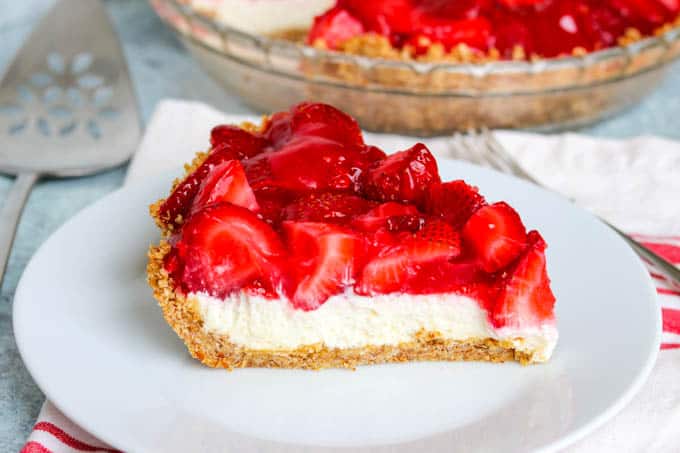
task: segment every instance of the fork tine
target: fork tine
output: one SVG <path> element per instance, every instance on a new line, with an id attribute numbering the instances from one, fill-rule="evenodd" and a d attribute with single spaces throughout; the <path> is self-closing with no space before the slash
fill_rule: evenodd
<path id="1" fill-rule="evenodd" d="M 455 132 L 450 140 L 450 149 L 452 156 L 458 159 L 467 161 L 472 162 L 474 161 L 474 156 L 470 154 L 469 150 L 465 142 L 465 138 L 464 134 L 460 132 Z"/>
<path id="2" fill-rule="evenodd" d="M 516 176 L 534 183 L 538 185 L 542 185 L 534 177 L 521 167 L 517 161 L 497 140 L 491 131 L 487 128 L 482 128 L 481 135 L 489 152 L 493 154 L 497 159 L 501 160 L 510 172 Z"/>
<path id="3" fill-rule="evenodd" d="M 484 136 L 483 131 L 471 129 L 464 133 L 460 132 L 455 133 L 451 138 L 450 145 L 450 150 L 453 157 L 473 163 L 482 166 L 498 170 L 504 173 L 512 173 L 512 171 L 504 161 L 504 160 L 495 154 Z"/>
<path id="4" fill-rule="evenodd" d="M 480 134 L 485 145 L 489 152 L 493 154 L 496 158 L 503 162 L 511 171 L 515 172 L 518 169 L 514 168 L 518 165 L 514 161 L 496 139 L 492 132 L 488 128 L 483 128 Z"/>
<path id="5" fill-rule="evenodd" d="M 485 159 L 483 155 L 477 148 L 475 132 L 473 131 L 469 131 L 461 135 L 461 145 L 464 149 L 468 157 L 467 161 L 483 166 L 487 166 L 488 164 Z"/>
<path id="6" fill-rule="evenodd" d="M 460 133 L 456 132 L 449 138 L 448 143 L 448 151 L 450 156 L 454 158 L 458 158 L 462 159 L 461 153 L 460 138 Z"/>
<path id="7" fill-rule="evenodd" d="M 491 154 L 487 148 L 488 148 L 480 132 L 475 130 L 471 130 L 466 135 L 465 143 L 471 153 L 475 155 L 477 159 L 476 162 L 484 166 L 503 172 L 507 172 L 507 169 L 503 167 L 502 163 Z"/>
<path id="8" fill-rule="evenodd" d="M 466 147 L 462 144 L 463 138 L 462 133 L 456 131 L 450 138 L 449 143 L 449 147 L 450 155 L 455 158 L 460 160 L 469 161 L 471 157 L 468 154 Z"/>

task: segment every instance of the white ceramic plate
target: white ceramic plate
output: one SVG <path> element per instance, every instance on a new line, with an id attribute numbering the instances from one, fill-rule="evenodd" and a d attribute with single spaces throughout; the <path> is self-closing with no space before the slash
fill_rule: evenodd
<path id="1" fill-rule="evenodd" d="M 300 451 L 303 445 L 316 452 L 322 447 L 362 447 L 367 451 L 521 451 L 560 448 L 583 436 L 620 410 L 644 382 L 655 360 L 660 334 L 660 314 L 652 285 L 639 260 L 625 244 L 591 216 L 551 194 L 507 176 L 457 161 L 439 160 L 443 179 L 464 178 L 480 187 L 489 200 L 507 200 L 517 208 L 529 228 L 539 228 L 549 244 L 548 265 L 556 296 L 560 340 L 553 359 L 546 365 L 524 367 L 514 364 L 458 363 L 415 363 L 362 367 L 356 371 L 332 370 L 317 372 L 294 370 L 247 369 L 230 372 L 206 368 L 190 358 L 182 343 L 166 325 L 145 281 L 146 249 L 159 235 L 147 213 L 148 204 L 168 192 L 170 176 L 124 188 L 83 211 L 59 230 L 41 248 L 27 267 L 14 298 L 14 324 L 17 343 L 30 372 L 46 395 L 69 417 L 101 439 L 123 450 L 138 452 L 237 451 Z"/>

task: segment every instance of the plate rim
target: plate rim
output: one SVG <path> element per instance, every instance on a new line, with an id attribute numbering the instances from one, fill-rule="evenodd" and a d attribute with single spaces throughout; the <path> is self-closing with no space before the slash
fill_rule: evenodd
<path id="1" fill-rule="evenodd" d="M 39 373 L 35 373 L 34 362 L 26 359 L 32 354 L 26 351 L 26 343 L 22 340 L 25 334 L 22 325 L 17 323 L 17 314 L 27 302 L 20 302 L 29 298 L 22 297 L 26 283 L 26 276 L 35 264 L 37 258 L 56 235 L 69 228 L 87 213 L 106 203 L 123 192 L 131 192 L 149 182 L 141 180 L 126 184 L 113 191 L 82 209 L 53 231 L 34 253 L 25 267 L 16 288 L 12 302 L 12 324 L 16 346 L 24 365 L 34 381 L 48 400 L 67 417 L 91 435 L 115 448 L 126 448 L 130 450 L 132 446 L 121 445 L 117 439 L 111 439 L 107 434 L 90 423 L 84 415 L 80 417 L 76 411 L 69 410 L 69 404 L 59 397 L 59 392 L 53 390 L 48 379 Z M 624 409 L 638 393 L 649 377 L 658 357 L 661 342 L 662 330 L 661 306 L 652 282 L 641 260 L 637 259 L 636 264 L 640 272 L 646 276 L 645 285 L 649 296 L 648 305 L 654 309 L 654 335 L 644 363 L 625 390 L 604 410 L 582 426 L 556 438 L 535 450 L 541 452 L 558 451 L 571 445 L 598 429 Z M 521 179 L 464 161 L 444 157 L 436 156 L 437 162 L 448 161 L 456 165 L 471 166 L 504 178 L 508 178 L 517 183 L 550 195 L 557 201 L 566 201 L 561 195 L 529 183 Z M 156 179 L 174 177 L 180 172 L 172 171 L 151 176 Z M 576 205 L 571 204 L 574 208 L 596 219 L 592 213 Z M 611 232 L 611 236 L 621 243 L 626 244 L 620 237 Z M 635 257 L 633 250 L 626 245 L 629 251 Z"/>

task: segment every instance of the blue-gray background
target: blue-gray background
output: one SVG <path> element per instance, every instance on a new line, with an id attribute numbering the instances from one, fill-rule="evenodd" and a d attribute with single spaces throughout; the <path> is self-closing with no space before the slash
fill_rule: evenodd
<path id="1" fill-rule="evenodd" d="M 84 207 L 120 186 L 126 169 L 120 168 L 96 176 L 65 180 L 42 181 L 34 190 L 30 198 L 19 229 L 0 298 L 0 452 L 18 451 L 29 433 L 44 397 L 27 372 L 17 352 L 11 325 L 11 309 L 14 290 L 25 265 L 38 246 L 63 222 Z M 215 84 L 194 64 L 173 34 L 163 26 L 144 0 L 107 0 L 106 5 L 122 41 L 144 120 L 148 118 L 158 101 L 167 97 L 201 100 L 229 113 L 249 113 L 249 109 L 237 99 L 224 92 Z M 653 134 L 680 139 L 680 63 L 674 66 L 670 75 L 658 90 L 637 107 L 613 119 L 584 130 L 587 133 L 600 136 L 626 137 L 644 134 Z M 52 4 L 54 0 L 29 0 L 19 1 L 3 0 L 0 5 L 0 74 L 10 61 L 36 22 Z M 11 180 L 0 174 L 0 205 L 7 194 Z"/>

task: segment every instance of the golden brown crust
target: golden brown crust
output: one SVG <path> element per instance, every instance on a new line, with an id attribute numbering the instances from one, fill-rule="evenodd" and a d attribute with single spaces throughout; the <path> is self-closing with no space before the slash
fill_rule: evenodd
<path id="1" fill-rule="evenodd" d="M 511 343 L 487 338 L 459 341 L 445 339 L 437 332 L 419 332 L 413 341 L 396 345 L 372 346 L 342 349 L 329 348 L 322 344 L 309 345 L 292 350 L 255 350 L 241 347 L 229 341 L 228 336 L 209 333 L 203 327 L 203 321 L 197 306 L 174 288 L 174 283 L 163 266 L 163 259 L 170 249 L 169 242 L 162 240 L 159 245 L 150 247 L 147 271 L 149 283 L 168 323 L 185 343 L 191 355 L 208 366 L 228 369 L 250 367 L 319 369 L 324 368 L 354 368 L 361 365 L 395 362 L 418 361 L 479 361 L 502 362 L 515 360 L 525 365 L 531 362 L 530 354 L 515 350 Z"/>
<path id="2" fill-rule="evenodd" d="M 369 33 L 357 36 L 340 43 L 338 51 L 350 54 L 392 60 L 412 60 L 422 62 L 481 63 L 500 60 L 500 53 L 495 49 L 491 49 L 487 52 L 480 52 L 462 43 L 447 51 L 442 44 L 429 42 L 423 37 L 422 47 L 427 47 L 427 51 L 419 55 L 413 46 L 407 45 L 402 48 L 395 48 L 387 38 L 381 35 Z M 324 41 L 320 39 L 313 43 L 313 47 L 326 50 L 327 46 Z"/>

